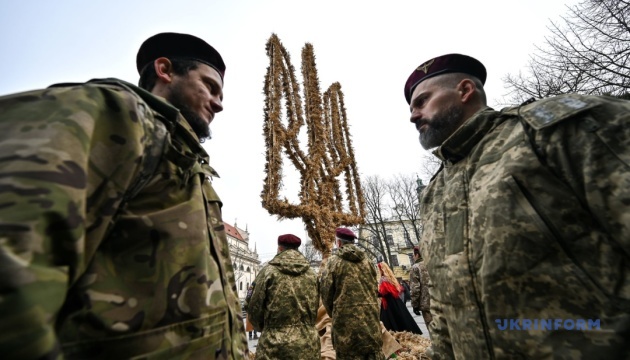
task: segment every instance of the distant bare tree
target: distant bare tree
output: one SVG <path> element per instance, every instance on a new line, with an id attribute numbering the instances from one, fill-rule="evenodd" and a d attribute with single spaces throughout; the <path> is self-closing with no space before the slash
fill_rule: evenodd
<path id="1" fill-rule="evenodd" d="M 391 219 L 391 204 L 389 196 L 387 183 L 378 175 L 366 177 L 362 183 L 362 188 L 366 206 L 366 215 L 364 229 L 370 233 L 371 239 L 366 239 L 374 248 L 376 253 L 381 255 L 384 261 L 391 265 L 391 252 L 390 245 L 387 240 L 387 234 L 385 226 L 385 222 Z"/>
<path id="2" fill-rule="evenodd" d="M 537 52 L 530 56 L 527 72 L 516 75 L 508 75 L 503 79 L 508 90 L 506 104 L 518 104 L 532 97 L 539 98 L 568 93 L 609 95 L 623 97 L 630 92 L 630 0 L 585 0 L 572 7 L 567 7 L 569 11 L 567 16 L 561 17 L 561 21 L 551 23 L 549 27 L 551 34 L 546 38 L 543 46 L 537 47 Z"/>
<path id="3" fill-rule="evenodd" d="M 419 214 L 420 207 L 419 192 L 424 186 L 422 182 L 417 175 L 405 174 L 398 174 L 389 179 L 384 179 L 379 176 L 369 176 L 363 180 L 362 186 L 367 210 L 366 222 L 362 226 L 363 233 L 369 234 L 366 239 L 359 239 L 359 243 L 363 248 L 372 252 L 374 257 L 380 257 L 388 264 L 392 265 L 392 252 L 394 244 L 390 227 L 392 223 L 399 223 L 405 236 L 406 248 L 410 248 L 418 244 L 422 233 L 422 224 Z"/>
<path id="4" fill-rule="evenodd" d="M 442 164 L 440 160 L 434 155 L 430 153 L 425 153 L 422 157 L 420 164 L 420 175 L 425 185 L 428 184 L 429 180 L 437 173 Z"/>
<path id="5" fill-rule="evenodd" d="M 310 265 L 314 262 L 318 262 L 322 260 L 322 255 L 320 251 L 316 249 L 311 240 L 309 239 L 308 238 L 302 246 L 302 250 L 301 248 L 302 253 L 309 263 Z"/>
<path id="6" fill-rule="evenodd" d="M 420 203 L 418 195 L 418 188 L 421 183 L 420 178 L 415 178 L 411 175 L 405 175 L 399 174 L 392 179 L 387 185 L 388 191 L 393 203 L 392 209 L 394 217 L 399 221 L 405 232 L 406 240 L 411 247 L 418 244 L 422 230 L 422 224 L 419 218 Z"/>

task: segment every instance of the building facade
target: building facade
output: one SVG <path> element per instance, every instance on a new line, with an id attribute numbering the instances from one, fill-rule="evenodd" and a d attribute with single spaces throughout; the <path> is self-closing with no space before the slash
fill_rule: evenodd
<path id="1" fill-rule="evenodd" d="M 250 250 L 250 239 L 248 231 L 229 224 L 225 222 L 224 223 L 228 241 L 231 258 L 233 263 L 236 285 L 239 299 L 244 300 L 249 286 L 255 279 L 261 268 L 261 262 L 254 243 L 254 250 Z"/>
<path id="2" fill-rule="evenodd" d="M 409 220 L 392 220 L 390 221 L 385 221 L 379 224 L 368 224 L 364 225 L 359 228 L 359 245 L 372 252 L 374 257 L 382 257 L 380 250 L 381 248 L 386 254 L 386 241 L 389 246 L 391 256 L 389 264 L 398 279 L 409 280 L 409 271 L 413 263 L 413 247 L 418 244 L 418 235 L 414 229 L 414 224 Z"/>

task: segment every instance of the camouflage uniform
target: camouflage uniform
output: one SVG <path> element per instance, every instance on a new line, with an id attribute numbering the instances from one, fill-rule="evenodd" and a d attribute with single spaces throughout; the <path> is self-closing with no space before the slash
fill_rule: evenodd
<path id="1" fill-rule="evenodd" d="M 189 125 L 176 109 L 148 92 L 114 78 L 11 95 L 0 98 L 0 187 L 2 194 L 0 204 L 0 350 L 4 359 L 64 358 L 117 359 L 147 357 L 154 359 L 241 359 L 246 356 L 247 346 L 221 214 L 221 202 L 208 179 L 216 174 L 208 164 L 209 159 Z"/>
<path id="2" fill-rule="evenodd" d="M 384 359 L 382 351 L 383 346 L 379 316 L 380 308 L 378 301 L 378 285 L 375 268 L 360 249 L 354 245 L 348 244 L 341 247 L 336 254 L 330 257 L 325 266 L 321 279 L 321 287 L 322 300 L 326 310 L 332 319 L 332 338 L 337 358 L 341 360 L 350 359 Z"/>
<path id="3" fill-rule="evenodd" d="M 256 278 L 256 283 L 248 307 L 248 315 L 254 327 L 262 332 L 258 344 L 256 352 L 256 359 L 275 359 L 320 360 L 320 340 L 315 326 L 319 302 L 319 293 L 317 277 L 306 259 L 299 251 L 290 249 L 277 254 L 261 271 Z"/>
<path id="4" fill-rule="evenodd" d="M 411 304 L 413 309 L 419 309 L 422 313 L 426 325 L 428 326 L 430 318 L 429 282 L 429 276 L 426 267 L 422 261 L 418 258 L 415 262 L 410 271 L 411 297 Z"/>
<path id="5" fill-rule="evenodd" d="M 486 107 L 471 117 L 434 152 L 444 164 L 424 193 L 421 214 L 425 226 L 422 237 L 422 252 L 434 285 L 431 289 L 431 327 L 433 359 L 561 359 L 618 359 L 630 357 L 630 229 L 630 102 L 612 98 L 565 95 L 498 112 Z M 499 319 L 600 319 L 601 330 L 499 330 Z"/>

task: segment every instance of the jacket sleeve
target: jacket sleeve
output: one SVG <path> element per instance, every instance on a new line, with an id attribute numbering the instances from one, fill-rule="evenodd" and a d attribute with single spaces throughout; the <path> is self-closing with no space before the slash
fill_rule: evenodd
<path id="1" fill-rule="evenodd" d="M 430 311 L 430 299 L 429 288 L 430 280 L 428 272 L 423 262 L 420 262 L 418 267 L 420 276 L 420 292 L 419 307 L 421 311 Z"/>
<path id="2" fill-rule="evenodd" d="M 431 339 L 431 346 L 427 349 L 427 354 L 431 360 L 454 360 L 455 356 L 453 350 L 453 346 L 451 340 L 451 335 L 449 332 L 448 324 L 442 310 L 440 303 L 432 299 L 431 304 L 431 310 L 432 320 L 428 326 Z"/>
<path id="3" fill-rule="evenodd" d="M 628 294 L 630 287 L 630 267 L 627 260 L 630 249 L 630 125 L 630 101 L 604 97 L 567 96 L 551 100 L 549 106 L 538 106 L 550 111 L 561 108 L 558 103 L 584 107 L 562 116 L 555 116 L 548 122 L 541 116 L 533 116 L 543 111 L 532 112 L 528 120 L 536 128 L 534 146 L 547 166 L 562 183 L 569 188 L 574 197 L 555 199 L 554 213 L 543 208 L 538 211 L 544 220 L 557 215 L 575 219 L 576 224 L 572 226 L 556 227 L 554 221 L 546 221 L 547 225 L 574 262 L 589 276 L 587 283 L 626 309 L 630 308 L 630 298 Z M 571 206 L 564 205 L 570 201 Z"/>
<path id="4" fill-rule="evenodd" d="M 63 358 L 53 325 L 65 298 L 67 290 L 83 272 L 101 241 L 127 187 L 135 176 L 153 125 L 144 119 L 135 96 L 115 87 L 77 86 L 42 90 L 0 97 L 0 298 L 0 339 L 4 359 Z"/>
<path id="5" fill-rule="evenodd" d="M 332 317 L 335 292 L 336 292 L 335 285 L 334 273 L 333 269 L 336 263 L 333 257 L 327 261 L 323 272 L 321 277 L 320 284 L 320 290 L 322 302 L 326 310 L 330 317 Z"/>
<path id="6" fill-rule="evenodd" d="M 266 296 L 267 283 L 272 280 L 269 274 L 270 270 L 268 264 L 258 275 L 255 280 L 256 284 L 253 289 L 250 299 L 247 306 L 247 313 L 250 321 L 256 331 L 263 331 L 265 322 L 264 316 L 267 301 Z"/>
<path id="7" fill-rule="evenodd" d="M 630 212 L 630 125 L 630 101 L 608 97 L 585 97 L 574 95 L 550 99 L 543 109 L 552 114 L 551 118 L 538 115 L 546 113 L 540 110 L 541 106 L 522 113 L 526 121 L 537 130 L 533 139 L 535 149 L 540 149 L 538 153 L 552 171 L 570 187 L 607 237 L 618 245 L 619 249 L 630 255 L 630 223 L 628 216 Z M 570 108 L 564 104 L 572 104 Z"/>
<path id="8" fill-rule="evenodd" d="M 422 285 L 419 268 L 417 263 L 411 268 L 410 275 L 410 280 L 411 302 L 412 308 L 416 309 L 420 307 L 420 301 L 422 289 Z"/>

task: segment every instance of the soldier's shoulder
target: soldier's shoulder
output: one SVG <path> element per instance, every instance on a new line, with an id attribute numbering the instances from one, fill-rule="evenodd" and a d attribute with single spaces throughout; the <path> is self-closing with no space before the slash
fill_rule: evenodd
<path id="1" fill-rule="evenodd" d="M 597 107 L 611 105 L 626 101 L 604 96 L 599 96 L 572 94 L 566 94 L 542 99 L 535 101 L 529 101 L 519 106 L 501 110 L 503 114 L 509 114 L 518 115 L 530 126 L 537 131 L 557 124 L 585 113 L 590 109 Z"/>
<path id="2" fill-rule="evenodd" d="M 83 98 L 87 100 L 94 100 L 99 97 L 98 93 L 103 88 L 107 91 L 111 89 L 112 92 L 117 92 L 126 93 L 122 96 L 134 96 L 130 92 L 121 85 L 117 86 L 114 84 L 93 84 L 89 82 L 77 83 L 59 83 L 53 84 L 45 88 L 11 94 L 3 95 L 0 99 L 6 101 L 16 100 L 20 102 L 30 102 L 40 100 L 52 101 L 66 99 L 79 99 Z"/>
<path id="3" fill-rule="evenodd" d="M 326 261 L 325 267 L 328 268 L 332 266 L 337 263 L 340 259 L 341 258 L 337 255 L 339 254 L 332 254 Z"/>

